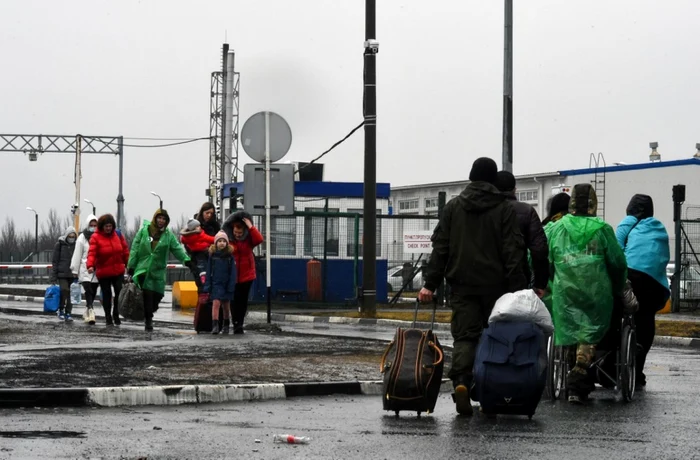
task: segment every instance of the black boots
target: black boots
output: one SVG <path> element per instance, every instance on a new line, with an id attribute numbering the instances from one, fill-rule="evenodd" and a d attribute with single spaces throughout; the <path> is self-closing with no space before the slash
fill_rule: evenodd
<path id="1" fill-rule="evenodd" d="M 110 308 L 106 307 L 104 307 L 104 309 L 106 324 L 108 326 L 112 326 L 113 324 Z"/>
<path id="2" fill-rule="evenodd" d="M 115 325 L 117 325 L 117 326 L 121 324 L 121 321 L 119 315 L 118 307 L 115 305 L 113 309 L 113 312 L 112 317 Z"/>
<path id="3" fill-rule="evenodd" d="M 152 318 L 146 318 L 145 321 L 145 331 L 152 331 L 153 329 L 153 323 Z"/>

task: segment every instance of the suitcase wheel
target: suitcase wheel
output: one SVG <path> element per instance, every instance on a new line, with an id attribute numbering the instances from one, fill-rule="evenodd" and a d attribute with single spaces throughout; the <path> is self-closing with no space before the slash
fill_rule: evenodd
<path id="1" fill-rule="evenodd" d="M 399 410 L 395 411 L 395 417 L 398 418 L 399 418 L 399 411 L 397 411 Z"/>

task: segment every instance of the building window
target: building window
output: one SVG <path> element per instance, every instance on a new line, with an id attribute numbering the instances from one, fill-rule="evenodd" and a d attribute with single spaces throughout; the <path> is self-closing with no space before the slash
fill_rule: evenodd
<path id="1" fill-rule="evenodd" d="M 425 201 L 425 209 L 430 209 L 437 208 L 438 206 L 438 200 L 437 196 L 432 198 L 426 198 Z"/>
<path id="2" fill-rule="evenodd" d="M 525 202 L 538 202 L 539 199 L 538 190 L 525 190 L 521 191 L 516 191 L 516 197 L 518 201 Z"/>
<path id="3" fill-rule="evenodd" d="M 271 250 L 272 255 L 277 256 L 296 256 L 296 240 L 297 228 L 296 217 L 288 217 L 272 216 L 271 221 L 271 227 L 272 231 L 269 234 Z M 268 237 L 265 227 L 265 219 L 260 217 L 258 228 L 265 237 Z M 264 248 L 264 245 L 259 246 Z"/>
<path id="4" fill-rule="evenodd" d="M 363 242 L 363 219 L 359 217 L 359 235 L 360 243 L 357 247 L 354 230 L 355 220 L 354 216 L 347 218 L 347 256 L 353 259 L 356 249 L 360 258 L 362 257 L 363 249 L 362 240 Z M 381 255 L 382 231 L 381 232 L 382 224 L 382 218 L 376 218 L 376 255 L 379 259 Z M 348 209 L 347 212 L 361 214 L 363 213 L 363 209 Z M 376 214 L 380 215 L 381 211 L 378 209 Z"/>
<path id="5" fill-rule="evenodd" d="M 399 211 L 402 212 L 417 212 L 419 208 L 419 200 L 417 199 L 410 199 L 408 200 L 403 200 L 399 201 Z"/>
<path id="6" fill-rule="evenodd" d="M 338 213 L 339 209 L 333 209 L 329 208 L 327 216 L 321 217 L 312 217 L 308 216 L 304 217 L 304 255 L 318 258 L 322 258 L 324 254 L 324 245 L 327 256 L 339 256 L 339 221 L 338 217 L 333 217 L 331 213 Z M 305 211 L 324 212 L 324 208 L 305 208 Z M 324 243 L 324 233 L 326 238 Z"/>

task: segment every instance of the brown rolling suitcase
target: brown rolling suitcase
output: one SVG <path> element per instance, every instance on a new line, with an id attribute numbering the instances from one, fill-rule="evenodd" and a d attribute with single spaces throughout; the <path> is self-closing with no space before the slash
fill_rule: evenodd
<path id="1" fill-rule="evenodd" d="M 382 358 L 381 365 L 381 371 L 384 375 L 383 390 L 383 409 L 389 411 L 394 411 L 398 417 L 400 411 L 415 411 L 419 417 L 422 412 L 433 413 L 440 390 L 444 368 L 444 360 L 443 349 L 433 331 L 437 302 L 433 307 L 431 329 L 423 330 L 415 328 L 419 304 L 416 300 L 416 309 L 414 317 L 413 327 L 408 329 L 398 328 L 393 341 L 389 344 Z"/>

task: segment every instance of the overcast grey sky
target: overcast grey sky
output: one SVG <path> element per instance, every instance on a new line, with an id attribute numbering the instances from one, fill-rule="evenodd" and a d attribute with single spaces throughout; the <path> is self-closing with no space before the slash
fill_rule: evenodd
<path id="1" fill-rule="evenodd" d="M 362 58 L 364 34 L 364 0 L 135 1 L 131 0 L 3 0 L 0 4 L 0 133 L 112 135 L 155 137 L 208 136 L 210 73 L 220 67 L 221 45 L 226 37 L 236 53 L 237 70 L 241 73 L 241 122 L 259 110 L 274 110 L 286 118 L 295 137 L 287 160 L 308 162 L 362 121 Z M 698 117 L 700 62 L 698 58 L 700 4 L 695 0 L 593 0 L 585 1 L 530 0 L 514 2 L 514 167 L 516 175 L 588 166 L 588 153 L 602 151 L 608 162 L 648 162 L 648 141 L 658 141 L 663 160 L 690 158 L 700 137 Z M 377 17 L 378 61 L 378 180 L 396 185 L 464 179 L 477 156 L 493 156 L 500 164 L 503 42 L 503 0 L 379 0 Z M 127 217 L 150 216 L 159 203 L 148 192 L 156 189 L 173 217 L 194 213 L 203 201 L 208 173 L 208 142 L 200 142 L 169 149 L 125 149 L 125 204 Z M 52 206 L 67 214 L 73 200 L 72 157 L 47 153 L 31 164 L 24 155 L 1 153 L 0 219 L 12 214 L 20 227 L 31 227 L 34 218 L 24 207 L 33 206 L 43 216 Z M 98 212 L 116 211 L 117 159 L 89 154 L 84 158 L 82 195 L 98 204 Z M 325 158 L 327 181 L 362 181 L 363 141 L 362 130 Z M 241 165 L 249 161 L 242 150 Z"/>

